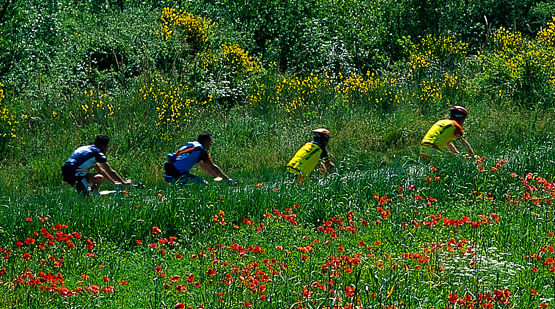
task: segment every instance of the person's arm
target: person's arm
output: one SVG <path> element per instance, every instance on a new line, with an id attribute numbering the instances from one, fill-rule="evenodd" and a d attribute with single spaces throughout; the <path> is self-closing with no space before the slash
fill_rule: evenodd
<path id="1" fill-rule="evenodd" d="M 219 177 L 229 180 L 231 179 L 222 171 L 220 167 L 214 164 L 211 160 L 206 160 L 208 161 L 199 161 L 199 166 L 207 173 L 212 177 L 214 178 Z"/>
<path id="2" fill-rule="evenodd" d="M 110 182 L 114 184 L 118 184 L 118 183 L 122 184 L 127 185 L 131 184 L 133 182 L 129 179 L 125 180 L 106 162 L 104 163 L 98 163 L 94 166 L 95 170 L 101 174 Z"/>
<path id="3" fill-rule="evenodd" d="M 458 155 L 460 153 L 453 143 L 451 142 L 450 141 L 447 145 L 447 148 L 453 153 Z"/>
<path id="4" fill-rule="evenodd" d="M 462 144 L 466 147 L 468 155 L 472 156 L 472 158 L 475 154 L 473 150 L 473 149 L 468 141 L 467 141 L 464 137 L 460 139 Z"/>
<path id="5" fill-rule="evenodd" d="M 321 162 L 320 164 L 319 171 L 321 175 L 325 176 L 329 173 L 334 171 L 333 170 L 335 169 L 335 166 L 332 161 L 328 158 Z"/>
<path id="6" fill-rule="evenodd" d="M 329 158 L 324 161 L 324 164 L 328 172 L 333 172 L 335 168 L 335 166 L 333 162 Z"/>

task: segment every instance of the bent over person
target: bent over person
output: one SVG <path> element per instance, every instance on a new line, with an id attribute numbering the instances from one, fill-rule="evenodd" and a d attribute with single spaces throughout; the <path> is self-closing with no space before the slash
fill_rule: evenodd
<path id="1" fill-rule="evenodd" d="M 109 149 L 109 138 L 105 135 L 98 135 L 92 145 L 83 146 L 76 149 L 62 167 L 63 180 L 76 188 L 78 192 L 88 195 L 97 191 L 102 182 L 105 180 L 117 185 L 128 185 L 132 183 L 131 179 L 124 180 L 107 162 L 105 154 Z M 90 168 L 95 168 L 96 174 L 88 172 Z"/>
<path id="2" fill-rule="evenodd" d="M 167 156 L 167 160 L 164 165 L 165 172 L 164 177 L 166 182 L 172 184 L 199 183 L 207 184 L 207 181 L 199 177 L 193 175 L 189 172 L 197 163 L 203 170 L 215 179 L 226 179 L 230 183 L 236 183 L 232 179 L 227 176 L 218 166 L 214 164 L 207 151 L 212 144 L 212 138 L 211 134 L 207 132 L 203 132 L 198 137 L 196 141 L 189 142 L 181 147 L 174 153 L 169 153 Z"/>
<path id="3" fill-rule="evenodd" d="M 458 139 L 466 147 L 467 155 L 474 156 L 474 152 L 471 146 L 465 138 L 462 126 L 468 114 L 466 109 L 461 106 L 454 106 L 450 108 L 450 118 L 437 121 L 429 130 L 421 142 L 420 153 L 420 158 L 425 161 L 432 161 L 437 155 L 437 153 L 442 152 L 447 148 L 454 154 L 459 154 L 459 151 L 452 142 L 453 140 Z"/>
<path id="4" fill-rule="evenodd" d="M 310 175 L 315 168 L 319 165 L 321 174 L 325 175 L 330 171 L 336 168 L 329 158 L 326 147 L 331 136 L 330 131 L 324 128 L 312 130 L 314 136 L 312 141 L 307 143 L 299 150 L 296 153 L 287 165 L 288 172 L 295 175 L 297 180 L 302 180 Z"/>

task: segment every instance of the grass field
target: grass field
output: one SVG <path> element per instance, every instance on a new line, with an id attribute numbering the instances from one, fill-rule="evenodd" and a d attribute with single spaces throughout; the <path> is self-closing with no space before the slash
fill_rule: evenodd
<path id="1" fill-rule="evenodd" d="M 4 195 L 0 209 L 3 258 L 0 263 L 0 304 L 6 308 L 241 308 L 356 308 L 515 308 L 548 307 L 555 297 L 553 283 L 555 273 L 553 201 L 555 193 L 552 135 L 475 162 L 454 156 L 427 166 L 401 157 L 388 166 L 351 169 L 351 161 L 340 160 L 337 174 L 300 185 L 285 182 L 279 173 L 260 183 L 244 177 L 237 186 L 213 185 L 205 187 L 189 186 L 181 189 L 160 185 L 120 193 L 116 195 L 83 200 L 69 188 L 39 188 L 36 193 L 14 197 Z"/>

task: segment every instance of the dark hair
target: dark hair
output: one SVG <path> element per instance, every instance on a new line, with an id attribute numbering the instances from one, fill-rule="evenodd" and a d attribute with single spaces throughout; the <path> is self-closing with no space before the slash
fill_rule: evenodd
<path id="1" fill-rule="evenodd" d="M 208 141 L 212 139 L 212 137 L 210 133 L 206 132 L 201 132 L 203 133 L 200 133 L 197 139 L 198 142 L 202 144 L 206 141 Z"/>
<path id="2" fill-rule="evenodd" d="M 314 141 L 319 143 L 322 144 L 327 144 L 329 142 L 329 138 L 327 138 L 319 136 L 315 136 L 313 139 Z"/>
<path id="3" fill-rule="evenodd" d="M 108 137 L 105 135 L 101 134 L 97 136 L 95 140 L 94 145 L 99 148 L 107 147 L 109 143 L 109 137 Z"/>

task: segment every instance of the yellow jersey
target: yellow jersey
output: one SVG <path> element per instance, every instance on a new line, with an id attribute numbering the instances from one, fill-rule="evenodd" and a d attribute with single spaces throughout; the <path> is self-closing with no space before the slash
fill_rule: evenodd
<path id="1" fill-rule="evenodd" d="M 457 138 L 460 138 L 464 136 L 463 128 L 457 121 L 449 119 L 444 119 L 437 122 L 430 128 L 425 136 L 421 142 L 421 145 L 428 146 L 435 148 L 443 152 L 449 142 Z"/>
<path id="2" fill-rule="evenodd" d="M 292 173 L 305 177 L 309 175 L 315 168 L 319 164 L 320 158 L 324 158 L 328 156 L 326 150 L 321 147 L 318 143 L 314 142 L 307 143 L 299 150 L 297 152 L 287 165 L 287 169 Z"/>

